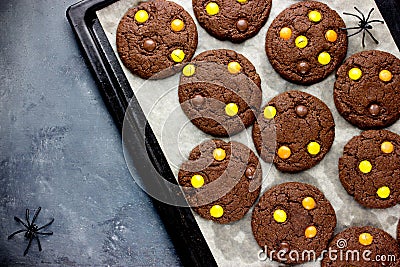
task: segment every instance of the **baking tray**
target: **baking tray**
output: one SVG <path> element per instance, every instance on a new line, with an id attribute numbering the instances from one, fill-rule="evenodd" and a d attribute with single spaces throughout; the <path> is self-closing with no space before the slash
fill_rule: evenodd
<path id="1" fill-rule="evenodd" d="M 97 11 L 119 0 L 84 0 L 69 7 L 67 11 L 67 17 L 81 47 L 82 51 L 95 78 L 106 105 L 113 118 L 117 127 L 121 133 L 126 112 L 128 106 L 136 111 L 129 114 L 130 124 L 138 130 L 132 132 L 138 135 L 130 138 L 131 146 L 135 146 L 135 153 L 131 155 L 135 167 L 145 186 L 155 187 L 166 193 L 174 194 L 165 190 L 167 186 L 159 181 L 155 184 L 146 184 L 147 179 L 142 178 L 157 175 L 156 171 L 160 174 L 169 182 L 176 184 L 176 180 L 163 153 L 131 88 L 125 75 L 96 15 Z M 190 209 L 189 208 L 172 206 L 152 198 L 155 207 L 160 216 L 182 262 L 186 266 L 216 266 L 216 263 Z M 396 0 L 375 0 L 385 20 L 398 47 L 400 47 L 400 2 Z M 145 135 L 145 143 L 141 142 L 143 131 Z"/>

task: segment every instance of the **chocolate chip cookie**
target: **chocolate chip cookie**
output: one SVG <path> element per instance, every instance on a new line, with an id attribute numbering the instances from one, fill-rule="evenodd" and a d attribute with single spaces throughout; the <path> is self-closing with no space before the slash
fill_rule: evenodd
<path id="1" fill-rule="evenodd" d="M 214 136 L 223 137 L 233 135 L 252 125 L 259 110 L 262 98 L 261 87 L 261 80 L 252 63 L 242 55 L 231 50 L 221 49 L 206 51 L 195 57 L 192 61 L 183 68 L 179 87 L 178 91 L 179 101 L 184 112 L 195 126 L 206 133 Z"/>
<path id="2" fill-rule="evenodd" d="M 291 182 L 278 185 L 270 189 L 261 197 L 252 214 L 252 228 L 253 234 L 258 244 L 264 251 L 268 257 L 272 257 L 273 260 L 288 264 L 297 264 L 316 260 L 327 246 L 329 241 L 333 235 L 336 224 L 336 217 L 335 212 L 329 201 L 325 197 L 321 191 L 315 187 L 310 185 L 296 182 Z M 305 251 L 313 251 L 314 254 L 302 253 Z"/>
<path id="3" fill-rule="evenodd" d="M 277 169 L 283 172 L 299 172 L 311 168 L 321 161 L 331 148 L 334 139 L 335 131 L 335 124 L 331 112 L 325 103 L 310 94 L 298 91 L 288 91 L 275 97 L 263 108 L 263 112 L 259 115 L 254 125 L 252 134 L 255 146 L 262 159 L 267 162 L 274 162 Z"/>
<path id="4" fill-rule="evenodd" d="M 234 141 L 228 143 L 221 140 L 209 140 L 194 148 L 190 153 L 189 160 L 182 164 L 178 176 L 179 183 L 183 188 L 186 197 L 193 210 L 199 214 L 203 218 L 224 224 L 239 220 L 246 214 L 259 196 L 261 186 L 262 172 L 258 158 L 249 148 L 242 144 Z"/>
<path id="5" fill-rule="evenodd" d="M 274 19 L 267 33 L 266 42 L 266 52 L 269 60 L 274 69 L 285 79 L 292 82 L 300 84 L 312 84 L 323 80 L 341 64 L 346 55 L 348 46 L 347 32 L 340 29 L 346 27 L 344 22 L 337 12 L 328 7 L 326 4 L 314 1 L 302 1 L 287 8 Z"/>
<path id="6" fill-rule="evenodd" d="M 180 6 L 173 2 L 160 0 L 139 3 L 137 7 L 129 9 L 119 23 L 116 36 L 116 43 L 119 56 L 125 66 L 133 73 L 145 79 L 152 78 L 157 79 L 166 77 L 175 73 L 181 68 L 183 63 L 190 61 L 197 47 L 198 37 L 196 26 L 190 15 Z"/>
<path id="7" fill-rule="evenodd" d="M 352 55 L 339 69 L 337 73 L 337 78 L 334 88 L 334 101 L 338 111 L 348 122 L 362 129 L 373 129 L 386 127 L 397 121 L 400 117 L 400 60 L 390 53 L 376 50 L 368 50 Z"/>
<path id="8" fill-rule="evenodd" d="M 343 155 L 339 160 L 339 177 L 342 184 L 348 193 L 353 196 L 357 202 L 366 207 L 371 208 L 387 208 L 396 205 L 400 200 L 400 135 L 386 130 L 368 130 L 350 140 L 344 148 Z"/>

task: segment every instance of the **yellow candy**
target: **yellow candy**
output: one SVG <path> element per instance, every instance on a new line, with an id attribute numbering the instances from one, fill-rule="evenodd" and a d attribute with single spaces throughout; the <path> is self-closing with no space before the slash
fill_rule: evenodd
<path id="1" fill-rule="evenodd" d="M 307 147 L 308 153 L 314 156 L 320 153 L 321 147 L 319 143 L 315 142 L 310 142 Z"/>
<path id="2" fill-rule="evenodd" d="M 219 205 L 215 205 L 211 207 L 210 211 L 210 215 L 215 218 L 219 218 L 222 217 L 222 216 L 224 212 L 223 208 Z"/>
<path id="3" fill-rule="evenodd" d="M 274 118 L 275 117 L 277 112 L 275 107 L 271 106 L 267 106 L 266 108 L 265 106 L 264 113 L 264 118 L 269 119 L 269 120 Z"/>
<path id="4" fill-rule="evenodd" d="M 349 72 L 348 74 L 350 79 L 354 80 L 355 81 L 359 80 L 362 76 L 362 71 L 358 68 L 352 68 Z"/>
<path id="5" fill-rule="evenodd" d="M 283 40 L 288 40 L 290 39 L 292 34 L 292 30 L 290 29 L 291 28 L 285 27 L 281 29 L 280 32 L 280 38 L 285 39 Z"/>
<path id="6" fill-rule="evenodd" d="M 379 77 L 382 81 L 387 82 L 391 81 L 392 77 L 392 73 L 390 71 L 386 70 L 382 70 L 381 72 L 380 70 Z"/>
<path id="7" fill-rule="evenodd" d="M 295 43 L 298 48 L 304 48 L 308 45 L 308 41 L 307 37 L 303 36 L 299 36 L 295 39 Z"/>
<path id="8" fill-rule="evenodd" d="M 224 150 L 220 148 L 216 148 L 213 152 L 213 156 L 215 160 L 220 161 L 224 160 L 226 156 L 226 154 L 225 150 Z"/>
<path id="9" fill-rule="evenodd" d="M 171 23 L 171 28 L 174 32 L 178 32 L 182 30 L 184 27 L 184 22 L 182 20 L 178 19 L 174 19 Z"/>
<path id="10" fill-rule="evenodd" d="M 336 41 L 338 36 L 336 32 L 333 30 L 328 30 L 325 35 L 326 40 L 328 40 L 330 42 L 334 42 Z"/>
<path id="11" fill-rule="evenodd" d="M 228 65 L 228 71 L 232 74 L 236 74 L 240 72 L 241 70 L 241 65 L 237 62 L 230 62 Z"/>
<path id="12" fill-rule="evenodd" d="M 248 1 L 246 0 L 237 0 L 237 2 L 242 3 L 246 3 Z"/>
<path id="13" fill-rule="evenodd" d="M 306 228 L 305 232 L 305 236 L 308 238 L 312 238 L 316 236 L 317 234 L 317 230 L 315 226 L 310 226 Z"/>
<path id="14" fill-rule="evenodd" d="M 230 103 L 226 105 L 225 110 L 225 111 L 227 115 L 232 117 L 233 116 L 237 115 L 238 112 L 238 108 L 237 104 L 234 103 Z"/>
<path id="15" fill-rule="evenodd" d="M 183 68 L 182 72 L 184 76 L 189 77 L 194 75 L 196 70 L 195 66 L 192 64 L 188 64 Z"/>
<path id="16" fill-rule="evenodd" d="M 371 234 L 367 233 L 362 233 L 361 235 L 360 233 L 359 239 L 359 243 L 362 245 L 367 246 L 372 244 L 373 240 L 373 236 Z"/>
<path id="17" fill-rule="evenodd" d="M 323 52 L 319 54 L 318 59 L 319 63 L 323 65 L 326 65 L 330 63 L 331 62 L 331 58 L 330 54 L 326 52 Z"/>
<path id="18" fill-rule="evenodd" d="M 148 12 L 144 10 L 140 10 L 136 12 L 135 16 L 135 20 L 139 23 L 143 23 L 147 21 L 149 17 L 148 13 L 146 13 Z"/>
<path id="19" fill-rule="evenodd" d="M 386 186 L 382 186 L 384 187 L 380 187 L 377 191 L 377 195 L 382 199 L 385 199 L 389 197 L 391 192 L 390 188 Z"/>
<path id="20" fill-rule="evenodd" d="M 286 159 L 290 157 L 291 153 L 291 151 L 289 147 L 285 146 L 281 146 L 278 150 L 278 156 L 282 159 Z"/>
<path id="21" fill-rule="evenodd" d="M 273 216 L 275 221 L 279 223 L 284 223 L 287 219 L 287 215 L 285 211 L 283 210 L 275 210 Z"/>
<path id="22" fill-rule="evenodd" d="M 394 148 L 393 144 L 391 142 L 385 141 L 387 142 L 383 142 L 381 145 L 381 150 L 383 153 L 387 153 L 388 154 L 393 152 Z"/>
<path id="23" fill-rule="evenodd" d="M 302 204 L 305 209 L 310 210 L 314 209 L 316 207 L 316 203 L 314 199 L 311 197 L 307 197 L 303 199 Z"/>
<path id="24" fill-rule="evenodd" d="M 206 8 L 206 12 L 210 15 L 215 15 L 219 13 L 219 8 L 218 4 L 214 2 L 211 2 L 207 4 Z"/>
<path id="25" fill-rule="evenodd" d="M 359 168 L 362 173 L 366 174 L 370 172 L 371 172 L 372 168 L 372 164 L 367 160 L 363 160 L 365 161 L 361 161 L 359 165 Z"/>
<path id="26" fill-rule="evenodd" d="M 310 21 L 315 22 L 317 22 L 321 21 L 322 17 L 321 13 L 317 11 L 313 11 L 309 12 L 308 16 Z"/>
<path id="27" fill-rule="evenodd" d="M 194 188 L 199 188 L 203 186 L 204 184 L 204 178 L 200 175 L 193 175 L 191 179 L 191 183 Z"/>
<path id="28" fill-rule="evenodd" d="M 185 57 L 185 53 L 181 49 L 178 49 L 174 50 L 171 54 L 171 58 L 174 62 L 178 63 L 183 61 Z"/>

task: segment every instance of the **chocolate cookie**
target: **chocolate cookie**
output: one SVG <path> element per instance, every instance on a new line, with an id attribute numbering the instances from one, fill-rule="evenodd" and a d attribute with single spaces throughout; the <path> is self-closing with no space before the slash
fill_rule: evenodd
<path id="1" fill-rule="evenodd" d="M 263 108 L 263 112 L 258 117 L 253 128 L 253 140 L 256 148 L 262 159 L 267 162 L 273 162 L 278 170 L 285 172 L 299 172 L 311 168 L 321 161 L 329 150 L 333 142 L 335 133 L 335 124 L 331 113 L 328 107 L 319 99 L 309 94 L 298 91 L 288 91 L 275 97 Z"/>
<path id="2" fill-rule="evenodd" d="M 320 81 L 327 77 L 337 67 L 341 64 L 346 55 L 348 45 L 347 32 L 340 29 L 346 27 L 344 22 L 337 12 L 331 9 L 325 4 L 313 1 L 302 1 L 287 8 L 274 19 L 267 33 L 266 42 L 266 52 L 269 60 L 275 70 L 285 79 L 292 82 L 302 84 L 312 84 Z"/>
<path id="3" fill-rule="evenodd" d="M 258 244 L 264 251 L 268 257 L 272 257 L 273 260 L 288 264 L 296 264 L 316 260 L 327 246 L 329 241 L 333 235 L 336 224 L 336 217 L 335 212 L 329 201 L 325 197 L 316 187 L 302 183 L 292 182 L 282 184 L 274 187 L 269 190 L 261 197 L 252 214 L 252 228 L 253 234 Z M 314 251 L 314 255 L 302 252 L 311 250 Z"/>
<path id="4" fill-rule="evenodd" d="M 272 0 L 232 0 L 228 1 L 224 0 L 192 0 L 192 4 L 195 15 L 200 25 L 211 35 L 221 40 L 227 40 L 238 43 L 250 38 L 256 35 L 267 21 L 271 8 Z"/>
<path id="5" fill-rule="evenodd" d="M 161 0 L 155 0 L 141 3 L 136 7 L 128 10 L 119 23 L 116 36 L 116 40 L 117 48 L 120 58 L 126 67 L 133 73 L 145 79 L 152 78 L 164 78 L 175 73 L 179 70 L 183 63 L 190 61 L 197 47 L 198 39 L 196 26 L 190 15 L 180 6 L 173 2 Z"/>
<path id="6" fill-rule="evenodd" d="M 351 227 L 336 235 L 330 244 L 328 250 L 332 253 L 325 253 L 321 265 L 323 267 L 345 267 L 349 266 L 360 267 L 380 267 L 385 266 L 396 267 L 400 266 L 400 254 L 398 245 L 395 239 L 391 235 L 380 229 L 369 226 L 362 227 Z"/>
<path id="7" fill-rule="evenodd" d="M 334 101 L 338 111 L 348 122 L 362 129 L 373 129 L 386 127 L 397 121 L 400 117 L 400 60 L 393 55 L 386 52 L 374 50 L 360 52 L 353 55 L 339 68 L 334 88 Z"/>
<path id="8" fill-rule="evenodd" d="M 235 134 L 252 125 L 255 119 L 255 115 L 259 110 L 262 101 L 261 84 L 260 78 L 251 62 L 242 55 L 231 50 L 220 49 L 216 50 L 205 51 L 194 58 L 192 62 L 183 68 L 178 93 L 182 109 L 195 126 L 206 133 L 216 136 L 223 137 Z"/>
<path id="9" fill-rule="evenodd" d="M 341 183 L 350 195 L 354 196 L 355 200 L 365 207 L 372 208 L 385 208 L 393 206 L 400 202 L 400 136 L 392 132 L 385 130 L 368 130 L 350 140 L 344 148 L 343 155 L 339 160 L 339 175 Z"/>
<path id="10" fill-rule="evenodd" d="M 227 143 L 221 140 L 209 140 L 194 148 L 191 152 L 188 161 L 182 164 L 178 176 L 179 184 L 184 187 L 183 189 L 189 203 L 195 212 L 204 218 L 210 220 L 223 224 L 229 223 L 240 219 L 246 214 L 259 196 L 261 186 L 262 172 L 260 164 L 257 157 L 249 148 L 242 144 L 234 141 Z"/>

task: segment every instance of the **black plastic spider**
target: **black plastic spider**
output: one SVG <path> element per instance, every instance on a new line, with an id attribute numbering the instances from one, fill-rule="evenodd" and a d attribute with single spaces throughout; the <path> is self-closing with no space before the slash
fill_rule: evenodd
<path id="1" fill-rule="evenodd" d="M 11 234 L 8 238 L 9 239 L 13 238 L 15 235 L 20 233 L 25 232 L 24 236 L 29 239 L 29 242 L 27 247 L 25 251 L 24 252 L 24 256 L 27 254 L 30 247 L 33 239 L 36 239 L 38 244 L 39 251 L 42 251 L 42 249 L 38 235 L 53 235 L 53 232 L 39 232 L 39 230 L 43 229 L 49 226 L 54 222 L 54 218 L 48 223 L 43 226 L 39 227 L 35 224 L 35 222 L 41 210 L 40 206 L 36 211 L 32 219 L 32 222 L 30 222 L 29 209 L 26 209 L 26 223 L 25 223 L 19 218 L 15 216 L 14 219 L 18 222 L 22 224 L 26 229 L 22 229 L 15 232 Z"/>
<path id="2" fill-rule="evenodd" d="M 377 44 L 379 44 L 379 42 L 372 34 L 369 30 L 373 28 L 371 24 L 372 23 L 384 23 L 384 21 L 380 20 L 369 20 L 371 15 L 374 10 L 374 8 L 371 9 L 366 19 L 364 15 L 357 7 L 353 7 L 357 12 L 361 14 L 362 17 L 358 16 L 360 15 L 344 12 L 345 16 L 346 15 L 354 16 L 360 20 L 357 27 L 342 28 L 344 29 L 342 30 L 348 30 L 359 29 L 359 31 L 347 36 L 349 37 L 353 36 L 361 32 L 363 32 L 362 44 L 364 48 L 365 46 L 365 33 L 367 32 L 370 36 L 375 42 Z"/>

